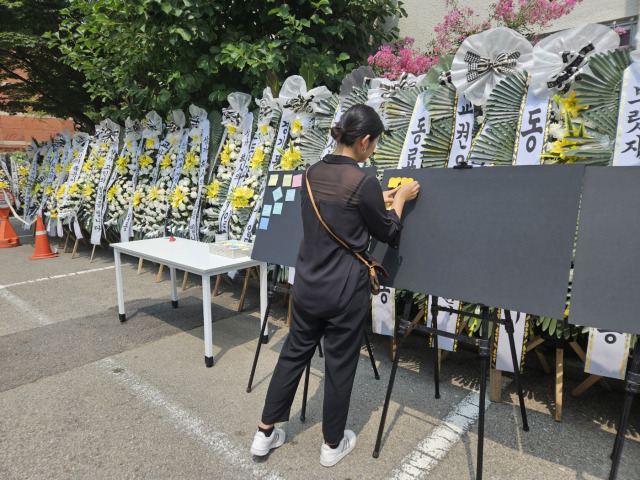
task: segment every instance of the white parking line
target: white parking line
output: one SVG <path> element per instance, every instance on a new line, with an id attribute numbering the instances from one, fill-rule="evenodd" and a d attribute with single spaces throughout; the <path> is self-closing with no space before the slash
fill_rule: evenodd
<path id="1" fill-rule="evenodd" d="M 479 418 L 479 402 L 480 396 L 478 392 L 471 392 L 459 403 L 457 407 L 444 418 L 441 425 L 417 445 L 416 449 L 404 458 L 399 468 L 393 471 L 390 480 L 415 480 L 425 478 L 429 473 L 469 429 L 472 424 Z M 491 403 L 487 396 L 485 404 L 485 411 Z"/>
<path id="2" fill-rule="evenodd" d="M 33 280 L 28 280 L 5 285 L 0 285 L 0 290 L 5 289 L 11 287 L 33 283 L 62 278 L 91 273 L 113 269 L 115 268 L 115 264 L 110 266 L 70 273 L 41 278 Z M 132 265 L 129 263 L 123 263 L 122 266 Z"/>
<path id="3" fill-rule="evenodd" d="M 277 472 L 268 470 L 254 463 L 248 450 L 248 446 L 240 448 L 232 443 L 227 435 L 215 429 L 187 411 L 180 405 L 166 398 L 161 391 L 145 381 L 140 377 L 127 371 L 111 358 L 105 358 L 95 363 L 117 382 L 136 394 L 136 398 L 146 401 L 162 409 L 167 413 L 176 426 L 191 436 L 209 447 L 216 453 L 222 456 L 224 460 L 248 473 L 253 478 L 261 478 L 269 480 L 283 480 Z"/>
<path id="4" fill-rule="evenodd" d="M 0 297 L 2 297 L 27 314 L 29 318 L 35 321 L 39 325 L 43 326 L 50 325 L 54 323 L 49 317 L 19 297 L 5 288 L 0 288 Z"/>

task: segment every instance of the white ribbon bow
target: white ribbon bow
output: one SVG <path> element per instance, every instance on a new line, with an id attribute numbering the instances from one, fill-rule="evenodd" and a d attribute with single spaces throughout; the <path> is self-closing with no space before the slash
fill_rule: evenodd
<path id="1" fill-rule="evenodd" d="M 142 131 L 142 138 L 157 138 L 161 135 L 162 131 L 163 124 L 162 119 L 155 111 L 149 111 L 145 117 L 146 121 L 144 127 Z"/>
<path id="2" fill-rule="evenodd" d="M 239 126 L 244 116 L 248 113 L 248 109 L 252 99 L 251 95 L 240 92 L 235 92 L 228 95 L 227 99 L 230 107 L 222 109 L 223 117 L 222 123 L 225 127 L 230 125 L 237 127 Z"/>
<path id="3" fill-rule="evenodd" d="M 318 105 L 321 101 L 329 98 L 333 94 L 324 86 L 317 87 L 308 91 L 304 80 L 301 76 L 295 75 L 286 79 L 281 88 L 277 101 L 284 111 L 283 115 L 287 119 L 296 115 L 300 117 L 310 117 L 318 111 Z"/>

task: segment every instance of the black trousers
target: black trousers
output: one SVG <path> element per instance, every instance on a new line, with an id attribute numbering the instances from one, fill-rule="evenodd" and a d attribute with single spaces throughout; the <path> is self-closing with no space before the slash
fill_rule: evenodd
<path id="1" fill-rule="evenodd" d="M 311 359 L 320 340 L 324 336 L 325 377 L 323 411 L 323 434 L 325 442 L 332 444 L 342 440 L 349 409 L 351 394 L 361 347 L 368 304 L 370 296 L 368 278 L 364 282 L 360 282 L 347 308 L 335 316 L 319 318 L 307 314 L 304 310 L 303 300 L 297 303 L 294 296 L 292 306 L 292 318 L 290 331 L 285 341 L 268 389 L 261 421 L 267 425 L 289 420 L 291 406 L 304 369 Z"/>

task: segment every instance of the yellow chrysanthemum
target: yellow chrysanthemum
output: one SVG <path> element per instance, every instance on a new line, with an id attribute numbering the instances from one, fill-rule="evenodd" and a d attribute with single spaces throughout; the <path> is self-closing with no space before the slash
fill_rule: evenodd
<path id="1" fill-rule="evenodd" d="M 554 99 L 561 107 L 561 111 L 563 115 L 567 113 L 569 114 L 571 118 L 577 118 L 579 110 L 587 109 L 588 106 L 578 106 L 578 100 L 576 100 L 576 92 L 572 91 L 568 98 L 564 98 L 558 95 L 554 95 Z"/>
<path id="2" fill-rule="evenodd" d="M 28 175 L 29 171 L 27 167 L 20 167 L 19 169 L 19 173 L 21 176 L 25 176 Z"/>
<path id="3" fill-rule="evenodd" d="M 129 139 L 126 143 L 127 149 L 131 149 L 132 145 L 132 141 L 130 140 Z"/>
<path id="4" fill-rule="evenodd" d="M 224 147 L 222 152 L 221 153 L 221 165 L 225 165 L 229 163 L 231 159 L 230 156 L 231 151 L 230 142 L 227 142 Z"/>
<path id="5" fill-rule="evenodd" d="M 232 126 L 233 125 L 229 125 L 227 126 L 227 130 L 230 136 L 231 135 L 232 135 L 237 131 L 236 127 Z"/>
<path id="6" fill-rule="evenodd" d="M 254 194 L 254 190 L 245 186 L 237 187 L 233 189 L 232 193 L 229 198 L 231 202 L 231 205 L 234 209 L 247 207 L 249 202 L 252 198 Z"/>
<path id="7" fill-rule="evenodd" d="M 63 196 L 66 190 L 66 185 L 62 185 L 58 190 L 56 194 L 56 198 L 59 200 L 62 199 Z"/>
<path id="8" fill-rule="evenodd" d="M 206 191 L 207 193 L 206 198 L 208 199 L 212 199 L 217 197 L 220 187 L 220 183 L 217 181 L 213 181 L 213 182 L 206 186 Z"/>
<path id="9" fill-rule="evenodd" d="M 5 189 L 9 187 L 8 183 L 4 181 L 0 181 L 0 189 Z"/>
<path id="10" fill-rule="evenodd" d="M 107 199 L 108 201 L 112 201 L 117 193 L 118 195 L 120 189 L 118 185 L 116 184 L 115 184 L 108 190 L 107 195 Z"/>
<path id="11" fill-rule="evenodd" d="M 57 219 L 58 217 L 57 211 L 56 209 L 52 209 L 50 213 L 50 217 L 53 219 Z"/>
<path id="12" fill-rule="evenodd" d="M 176 186 L 175 190 L 173 192 L 170 197 L 170 202 L 172 207 L 174 208 L 178 208 L 180 204 L 184 203 L 185 197 L 185 193 L 181 190 L 180 186 Z"/>
<path id="13" fill-rule="evenodd" d="M 149 148 L 153 148 L 155 143 L 154 139 L 150 138 L 148 138 L 145 143 L 146 147 Z"/>
<path id="14" fill-rule="evenodd" d="M 124 156 L 120 156 L 116 162 L 116 167 L 119 174 L 125 174 L 127 170 L 128 165 L 127 160 Z"/>
<path id="15" fill-rule="evenodd" d="M 50 164 L 46 164 L 44 167 L 44 171 L 46 175 L 50 170 Z"/>
<path id="16" fill-rule="evenodd" d="M 184 171 L 189 171 L 192 167 L 196 167 L 198 163 L 198 157 L 192 152 L 188 152 L 185 156 L 185 158 L 183 168 Z"/>
<path id="17" fill-rule="evenodd" d="M 169 154 L 165 154 L 162 159 L 160 163 L 160 167 L 164 170 L 171 166 L 171 159 Z"/>
<path id="18" fill-rule="evenodd" d="M 300 120 L 297 116 L 293 121 L 291 125 L 292 125 L 292 133 L 295 133 L 293 134 L 300 132 L 302 129 L 302 125 Z"/>
<path id="19" fill-rule="evenodd" d="M 74 183 L 70 186 L 69 190 L 69 194 L 74 194 L 79 190 L 79 186 L 78 183 Z"/>
<path id="20" fill-rule="evenodd" d="M 83 194 L 86 198 L 90 198 L 94 191 L 94 190 L 91 184 L 89 183 L 87 183 L 84 189 Z"/>
<path id="21" fill-rule="evenodd" d="M 52 194 L 53 194 L 54 191 L 52 187 L 50 185 L 48 186 L 47 186 L 45 190 L 45 194 L 48 196 Z"/>
<path id="22" fill-rule="evenodd" d="M 152 159 L 148 155 L 144 155 L 144 154 L 139 157 L 139 164 L 141 168 L 145 168 L 146 167 L 150 164 L 152 163 Z"/>
<path id="23" fill-rule="evenodd" d="M 264 126 L 263 124 L 260 128 L 261 133 L 266 135 L 268 131 L 268 126 L 266 123 Z"/>
<path id="24" fill-rule="evenodd" d="M 281 159 L 280 167 L 284 170 L 292 170 L 304 162 L 302 162 L 300 151 L 297 148 L 292 146 L 292 147 L 284 152 Z"/>
<path id="25" fill-rule="evenodd" d="M 90 160 L 86 162 L 85 163 L 82 168 L 82 171 L 87 172 L 91 172 L 92 168 L 93 168 L 93 161 Z"/>
<path id="26" fill-rule="evenodd" d="M 262 147 L 261 146 L 257 146 L 252 157 L 250 161 L 250 166 L 253 170 L 254 169 L 258 168 L 262 163 L 264 159 L 264 151 Z"/>
<path id="27" fill-rule="evenodd" d="M 58 173 L 60 173 L 61 172 L 63 167 L 62 166 L 61 164 L 57 164 L 55 168 L 55 172 Z"/>
<path id="28" fill-rule="evenodd" d="M 101 151 L 105 151 L 104 152 L 108 151 L 109 147 L 106 142 L 102 142 L 101 144 L 100 142 L 100 147 Z"/>
<path id="29" fill-rule="evenodd" d="M 98 170 L 101 170 L 103 167 L 106 160 L 106 158 L 102 156 L 100 156 L 98 160 L 97 165 Z"/>
<path id="30" fill-rule="evenodd" d="M 73 158 L 75 158 L 78 154 L 78 152 L 79 154 L 78 149 L 74 149 L 73 152 Z"/>
<path id="31" fill-rule="evenodd" d="M 66 172 L 70 172 L 71 168 L 72 168 L 72 164 L 70 162 L 66 167 Z"/>
<path id="32" fill-rule="evenodd" d="M 148 194 L 147 197 L 149 200 L 153 200 L 157 199 L 158 195 L 159 188 L 156 184 L 156 186 L 154 186 L 150 189 Z"/>
<path id="33" fill-rule="evenodd" d="M 137 207 L 141 202 L 143 198 L 143 196 L 142 192 L 138 191 L 136 191 L 133 196 L 132 203 L 134 207 Z"/>

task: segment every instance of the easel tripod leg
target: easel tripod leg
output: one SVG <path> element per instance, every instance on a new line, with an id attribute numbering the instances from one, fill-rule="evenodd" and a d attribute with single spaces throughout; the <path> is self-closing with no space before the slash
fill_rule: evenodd
<path id="1" fill-rule="evenodd" d="M 625 383 L 625 396 L 623 409 L 618 426 L 612 457 L 612 466 L 610 472 L 609 480 L 616 480 L 620 460 L 624 444 L 625 436 L 632 403 L 635 395 L 640 389 L 640 352 L 634 351 L 631 365 L 629 369 Z"/>
<path id="2" fill-rule="evenodd" d="M 403 344 L 404 343 L 402 338 L 404 333 L 402 328 L 400 328 L 397 345 L 392 368 L 390 376 L 381 418 L 376 442 L 372 456 L 378 458 L 387 414 L 396 373 L 400 356 L 400 352 Z"/>
<path id="3" fill-rule="evenodd" d="M 368 335 L 366 331 L 364 331 L 364 339 L 365 343 L 369 356 L 374 373 L 375 380 L 379 380 L 379 375 L 378 371 L 376 367 L 374 358 L 369 339 Z"/>
<path id="4" fill-rule="evenodd" d="M 439 349 L 438 344 L 438 335 L 434 334 L 432 336 L 433 340 L 434 360 L 434 380 L 435 398 L 438 399 L 440 398 L 439 385 L 439 357 L 438 353 Z M 432 320 L 431 326 L 435 329 L 437 328 L 438 304 L 438 297 L 432 296 L 431 314 Z"/>
<path id="5" fill-rule="evenodd" d="M 523 426 L 523 431 L 529 431 L 529 429 L 526 411 L 520 378 L 520 367 L 517 360 L 517 356 L 515 347 L 514 330 L 514 326 L 508 309 L 505 313 L 506 318 L 505 327 L 508 334 L 510 348 L 513 365 L 515 382 L 518 395 Z"/>
<path id="6" fill-rule="evenodd" d="M 306 411 L 308 391 L 309 382 L 310 374 L 311 361 L 310 360 L 306 367 L 305 376 L 303 396 L 302 406 L 300 418 L 301 421 L 304 422 L 306 421 Z"/>
<path id="7" fill-rule="evenodd" d="M 488 307 L 482 306 L 482 332 L 480 344 L 480 387 L 479 410 L 478 436 L 477 459 L 477 465 L 476 480 L 482 480 L 483 460 L 484 433 L 485 415 L 486 379 L 489 361 L 488 318 Z"/>
<path id="8" fill-rule="evenodd" d="M 263 338 L 267 329 L 268 318 L 274 293 L 274 289 L 277 282 L 277 277 L 279 272 L 280 266 L 276 264 L 272 279 L 271 288 L 268 289 L 266 308 L 262 321 L 260 334 L 258 338 L 258 342 L 249 381 L 246 392 L 251 393 L 252 384 L 260 352 L 261 346 L 263 342 Z"/>

